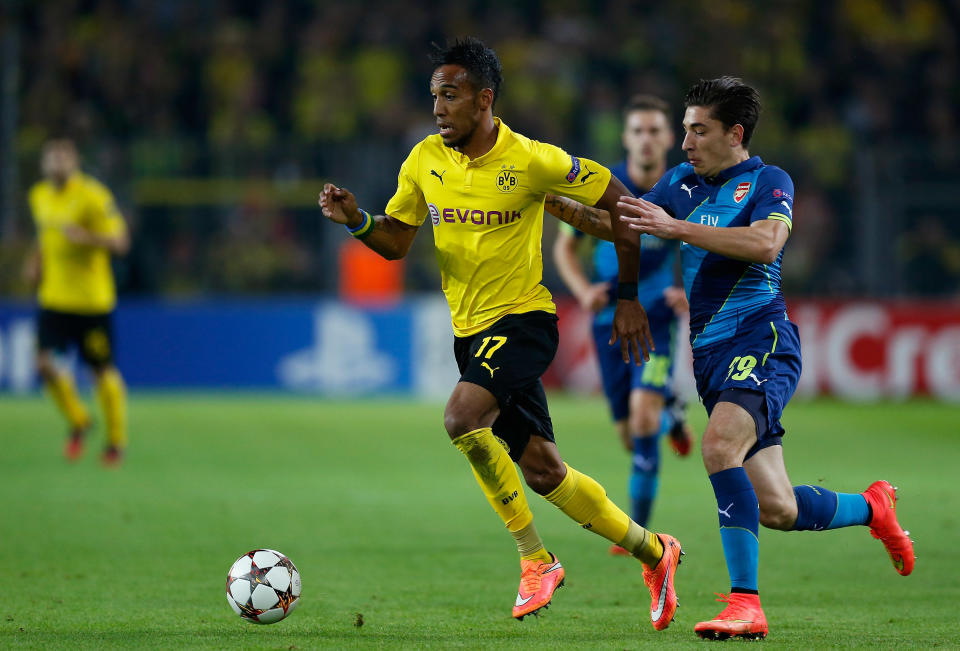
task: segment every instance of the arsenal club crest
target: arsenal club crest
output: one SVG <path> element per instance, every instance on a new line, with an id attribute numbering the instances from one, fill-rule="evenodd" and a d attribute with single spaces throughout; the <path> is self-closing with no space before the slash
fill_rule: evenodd
<path id="1" fill-rule="evenodd" d="M 749 192 L 752 184 L 749 182 L 742 182 L 736 187 L 733 197 L 735 202 L 740 203 Z"/>

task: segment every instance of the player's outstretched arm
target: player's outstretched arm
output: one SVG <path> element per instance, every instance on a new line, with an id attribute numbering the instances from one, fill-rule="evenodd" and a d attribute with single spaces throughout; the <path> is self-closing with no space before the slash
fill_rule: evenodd
<path id="1" fill-rule="evenodd" d="M 66 224 L 62 229 L 65 237 L 75 245 L 107 249 L 112 255 L 121 256 L 126 254 L 130 247 L 130 239 L 126 228 L 124 227 L 118 232 L 111 234 L 98 233 L 74 224 Z"/>
<path id="2" fill-rule="evenodd" d="M 557 218 L 584 233 L 608 241 L 613 241 L 613 230 L 611 226 L 610 214 L 605 210 L 595 207 L 587 206 L 567 197 L 548 194 L 545 200 L 545 210 Z"/>
<path id="3" fill-rule="evenodd" d="M 618 298 L 610 340 L 611 345 L 619 339 L 622 358 L 625 363 L 629 363 L 631 352 L 636 365 L 640 365 L 641 361 L 649 361 L 649 354 L 654 348 L 653 340 L 647 316 L 644 309 L 637 299 L 637 281 L 639 273 L 640 234 L 630 229 L 628 225 L 620 219 L 622 209 L 619 204 L 621 196 L 632 196 L 624 185 L 615 176 L 611 176 L 608 186 L 596 206 L 607 211 L 612 217 L 611 223 L 618 260 Z"/>
<path id="4" fill-rule="evenodd" d="M 643 199 L 622 196 L 619 205 L 624 213 L 620 220 L 631 229 L 639 233 L 646 233 L 665 239 L 678 239 L 717 254 L 743 261 L 767 264 L 775 262 L 789 235 L 789 227 L 781 221 L 773 219 L 764 219 L 753 222 L 750 226 L 734 227 L 717 227 L 674 219 L 659 206 Z"/>
<path id="5" fill-rule="evenodd" d="M 387 215 L 370 215 L 358 207 L 355 197 L 349 190 L 327 183 L 320 194 L 318 202 L 324 215 L 335 223 L 342 224 L 352 231 L 359 228 L 362 232 L 358 237 L 369 248 L 388 260 L 394 260 L 402 258 L 407 254 L 419 228 L 394 219 Z M 369 219 L 371 223 L 364 223 Z"/>

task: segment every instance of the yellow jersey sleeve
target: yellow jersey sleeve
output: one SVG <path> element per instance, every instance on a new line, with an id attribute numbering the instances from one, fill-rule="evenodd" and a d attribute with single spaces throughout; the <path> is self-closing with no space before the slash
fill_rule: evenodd
<path id="1" fill-rule="evenodd" d="M 95 180 L 88 185 L 89 211 L 88 216 L 90 230 L 98 234 L 112 236 L 122 234 L 126 229 L 126 225 L 121 213 L 118 209 L 112 193 L 104 186 Z"/>
<path id="2" fill-rule="evenodd" d="M 573 156 L 556 146 L 547 143 L 533 142 L 533 150 L 528 169 L 530 186 L 545 193 L 565 196 L 592 207 L 602 196 L 610 182 L 611 172 L 605 166 L 585 158 Z"/>
<path id="3" fill-rule="evenodd" d="M 419 226 L 425 221 L 428 211 L 423 192 L 418 182 L 419 168 L 419 161 L 423 143 L 421 142 L 413 148 L 401 167 L 398 177 L 398 185 L 395 193 L 388 203 L 384 213 L 411 226 Z"/>

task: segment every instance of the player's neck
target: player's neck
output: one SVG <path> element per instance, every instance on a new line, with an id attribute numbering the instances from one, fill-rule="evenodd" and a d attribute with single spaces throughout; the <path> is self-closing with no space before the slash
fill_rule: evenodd
<path id="1" fill-rule="evenodd" d="M 746 149 L 739 149 L 722 168 L 716 176 L 723 172 L 736 166 L 749 159 L 751 157 Z"/>
<path id="2" fill-rule="evenodd" d="M 484 155 L 492 149 L 496 143 L 499 129 L 497 124 L 492 115 L 481 120 L 469 141 L 456 149 L 460 152 L 472 160 Z"/>
<path id="3" fill-rule="evenodd" d="M 51 176 L 49 179 L 51 183 L 58 192 L 63 190 L 66 186 L 71 178 L 72 174 L 64 176 Z"/>
<path id="4" fill-rule="evenodd" d="M 650 190 L 666 171 L 666 164 L 664 160 L 659 161 L 657 164 L 650 166 L 641 165 L 632 160 L 628 159 L 627 164 L 627 172 L 630 179 L 637 188 Z"/>

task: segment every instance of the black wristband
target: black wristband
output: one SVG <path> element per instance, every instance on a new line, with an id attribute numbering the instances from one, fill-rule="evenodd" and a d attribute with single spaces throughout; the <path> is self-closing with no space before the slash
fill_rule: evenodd
<path id="1" fill-rule="evenodd" d="M 617 298 L 624 300 L 632 300 L 637 299 L 638 293 L 638 283 L 634 282 L 630 283 L 619 282 L 617 286 Z"/>

